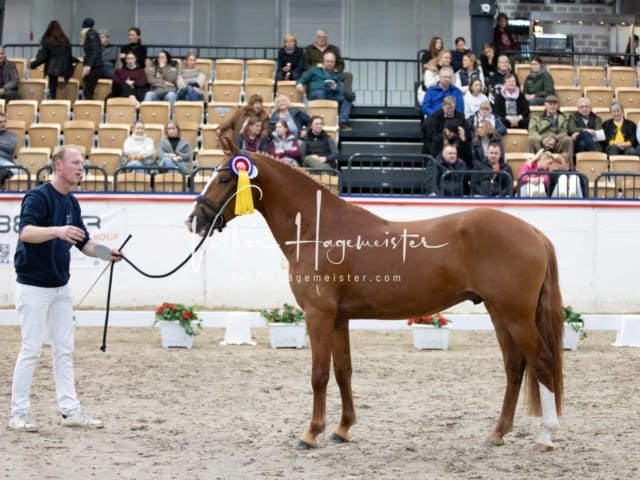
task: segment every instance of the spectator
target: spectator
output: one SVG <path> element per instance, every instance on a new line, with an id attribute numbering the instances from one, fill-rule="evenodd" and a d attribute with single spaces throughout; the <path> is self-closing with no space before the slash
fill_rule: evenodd
<path id="1" fill-rule="evenodd" d="M 301 158 L 301 153 L 300 144 L 293 134 L 290 133 L 287 122 L 284 120 L 278 120 L 276 123 L 275 130 L 272 134 L 272 138 L 269 143 L 269 153 L 272 155 L 293 166 L 300 166 Z"/>
<path id="2" fill-rule="evenodd" d="M 496 54 L 494 45 L 490 43 L 485 43 L 482 48 L 482 53 L 480 57 L 480 61 L 485 79 L 485 83 L 488 89 L 491 82 L 491 78 L 494 76 L 497 71 L 498 67 L 497 62 L 498 57 Z"/>
<path id="3" fill-rule="evenodd" d="M 541 148 L 537 153 L 522 164 L 518 173 L 519 197 L 547 197 L 549 189 L 549 175 L 543 172 L 548 172 L 554 160 L 553 154 L 549 151 Z"/>
<path id="4" fill-rule="evenodd" d="M 549 95 L 555 95 L 554 81 L 552 77 L 548 72 L 542 62 L 541 58 L 537 55 L 531 58 L 530 66 L 531 70 L 527 76 L 524 83 L 523 92 L 530 105 L 543 105 L 545 98 Z"/>
<path id="5" fill-rule="evenodd" d="M 507 133 L 507 129 L 500 117 L 492 113 L 490 102 L 488 100 L 481 103 L 476 114 L 471 117 L 467 118 L 467 123 L 469 127 L 470 131 L 474 131 L 481 120 L 487 120 L 493 128 L 496 134 L 503 138 Z"/>
<path id="6" fill-rule="evenodd" d="M 463 95 L 468 92 L 470 83 L 473 79 L 478 79 L 481 83 L 481 87 L 480 92 L 484 91 L 485 85 L 484 75 L 481 69 L 477 66 L 475 54 L 468 52 L 462 56 L 462 68 L 456 71 L 455 76 L 455 85 L 462 91 Z"/>
<path id="7" fill-rule="evenodd" d="M 264 110 L 262 97 L 258 94 L 253 94 L 249 99 L 245 106 L 236 110 L 232 116 L 217 127 L 216 131 L 219 136 L 225 136 L 236 139 L 241 133 L 247 119 L 250 118 L 257 118 L 262 124 L 261 132 L 264 137 L 268 136 L 269 122 L 269 114 Z"/>
<path id="8" fill-rule="evenodd" d="M 575 168 L 572 162 L 568 161 L 563 155 L 554 155 L 554 161 L 553 165 L 555 173 L 566 172 L 566 174 L 558 174 L 550 175 L 549 191 L 552 192 L 550 197 L 559 198 L 557 197 L 584 198 L 584 192 L 588 192 L 588 185 L 584 178 L 575 174 Z"/>
<path id="9" fill-rule="evenodd" d="M 192 148 L 188 141 L 180 136 L 181 133 L 179 125 L 173 121 L 169 121 L 165 126 L 165 135 L 160 141 L 157 148 L 158 154 L 159 166 L 163 168 L 177 168 L 186 175 L 190 175 L 192 170 Z"/>
<path id="10" fill-rule="evenodd" d="M 605 139 L 602 119 L 593 112 L 589 98 L 585 97 L 580 97 L 577 102 L 577 111 L 572 113 L 569 117 L 568 122 L 567 131 L 573 142 L 574 153 L 590 151 L 601 151 L 602 149 L 599 142 Z"/>
<path id="11" fill-rule="evenodd" d="M 463 114 L 457 111 L 457 99 L 453 96 L 445 96 L 442 101 L 441 108 L 428 117 L 424 123 L 425 134 L 423 140 L 423 153 L 436 157 L 442 150 L 444 143 L 444 133 L 445 127 L 448 123 L 450 132 L 457 132 L 460 136 L 460 131 L 458 127 L 463 127 L 464 131 L 463 138 L 470 139 L 471 134 Z M 468 159 L 470 160 L 470 150 Z"/>
<path id="12" fill-rule="evenodd" d="M 52 20 L 48 25 L 46 30 L 41 39 L 40 47 L 37 53 L 35 60 L 30 63 L 30 69 L 34 69 L 43 64 L 45 65 L 45 73 L 48 77 L 49 98 L 56 99 L 57 87 L 59 77 L 63 77 L 65 82 L 69 80 L 72 75 L 74 67 L 71 51 L 71 45 L 69 39 L 63 31 L 58 21 Z"/>
<path id="13" fill-rule="evenodd" d="M 439 55 L 430 61 L 427 65 L 423 73 L 423 81 L 417 92 L 417 99 L 419 104 L 422 104 L 426 90 L 432 86 L 437 84 L 439 80 L 439 74 L 442 67 L 451 67 L 451 52 L 447 50 L 442 50 Z"/>
<path id="14" fill-rule="evenodd" d="M 177 77 L 177 100 L 196 101 L 200 101 L 204 100 L 205 90 L 204 91 L 205 76 L 203 72 L 196 67 L 197 58 L 195 53 L 189 52 L 185 58 L 185 63 Z"/>
<path id="15" fill-rule="evenodd" d="M 454 40 L 455 49 L 451 51 L 452 56 L 451 65 L 455 72 L 463 68 L 463 56 L 471 51 L 467 47 L 465 37 L 459 36 Z"/>
<path id="16" fill-rule="evenodd" d="M 111 97 L 128 97 L 133 103 L 137 105 L 144 99 L 148 84 L 146 72 L 138 66 L 135 54 L 130 52 L 125 55 L 125 62 L 122 68 L 116 70 L 113 77 Z"/>
<path id="17" fill-rule="evenodd" d="M 480 120 L 471 140 L 471 152 L 472 164 L 483 161 L 487 154 L 489 146 L 496 143 L 502 147 L 499 135 L 496 135 L 495 131 L 491 124 L 486 120 Z M 501 152 L 501 158 L 504 162 L 504 156 Z"/>
<path id="18" fill-rule="evenodd" d="M 103 65 L 101 78 L 112 79 L 113 75 L 115 72 L 115 67 L 118 57 L 118 50 L 116 46 L 109 43 L 110 41 L 110 35 L 108 30 L 104 29 L 100 29 L 98 32 L 100 40 Z"/>
<path id="19" fill-rule="evenodd" d="M 273 133 L 277 121 L 284 120 L 287 124 L 289 132 L 296 138 L 305 138 L 309 123 L 309 116 L 302 110 L 296 108 L 292 108 L 288 96 L 281 94 L 276 98 L 276 105 L 270 117 L 270 129 Z"/>
<path id="20" fill-rule="evenodd" d="M 302 150 L 303 166 L 309 168 L 330 170 L 337 167 L 338 150 L 336 144 L 329 134 L 323 128 L 324 124 L 321 116 L 313 116 L 310 121 L 311 127 L 306 139 L 302 146 Z"/>
<path id="21" fill-rule="evenodd" d="M 242 129 L 240 134 L 235 140 L 236 145 L 242 150 L 253 152 L 262 152 L 269 153 L 269 146 L 268 141 L 263 134 L 261 120 L 255 117 L 250 117 L 246 121 L 243 129 Z"/>
<path id="22" fill-rule="evenodd" d="M 100 38 L 94 27 L 95 23 L 92 18 L 85 18 L 82 23 L 81 40 L 84 50 L 82 78 L 83 76 L 83 98 L 91 101 L 94 97 L 95 88 L 99 79 L 102 75 L 103 62 L 102 55 L 102 48 Z"/>
<path id="23" fill-rule="evenodd" d="M 474 160 L 473 166 L 473 170 L 479 172 L 487 172 L 487 174 L 473 174 L 471 181 L 471 194 L 492 197 L 508 197 L 513 195 L 513 173 L 511 167 L 504 160 L 503 151 L 500 143 L 490 143 L 486 149 L 486 155 L 478 160 Z"/>
<path id="24" fill-rule="evenodd" d="M 278 50 L 276 74 L 275 77 L 276 81 L 285 80 L 297 80 L 302 74 L 305 68 L 305 62 L 304 53 L 301 47 L 298 47 L 296 35 L 288 34 L 284 36 L 283 42 L 284 46 Z"/>
<path id="25" fill-rule="evenodd" d="M 520 47 L 513 34 L 508 28 L 508 17 L 505 13 L 501 13 L 497 16 L 493 34 L 493 41 L 498 55 L 502 54 L 505 52 L 511 52 L 511 53 L 520 51 Z"/>
<path id="26" fill-rule="evenodd" d="M 545 99 L 543 112 L 537 115 L 533 115 L 530 120 L 528 129 L 529 133 L 529 152 L 534 153 L 542 149 L 547 150 L 553 153 L 560 153 L 566 157 L 568 163 L 573 156 L 573 143 L 571 139 L 568 135 L 568 121 L 565 115 L 558 110 L 558 98 L 554 95 L 549 95 Z"/>
<path id="27" fill-rule="evenodd" d="M 313 66 L 321 66 L 324 61 L 324 53 L 329 52 L 333 53 L 335 57 L 335 69 L 342 75 L 343 90 L 345 98 L 352 102 L 356 99 L 352 88 L 353 80 L 353 76 L 350 72 L 346 72 L 344 61 L 340 53 L 340 49 L 336 46 L 328 43 L 328 37 L 326 32 L 322 30 L 317 30 L 315 37 L 315 42 L 307 46 L 304 51 L 304 55 L 305 71 L 307 71 Z"/>
<path id="28" fill-rule="evenodd" d="M 508 128 L 528 128 L 530 111 L 529 105 L 523 94 L 518 87 L 515 74 L 509 74 L 505 79 L 505 83 L 500 90 L 500 93 L 495 97 L 494 102 L 493 111 L 495 115 L 503 120 L 504 125 Z"/>
<path id="29" fill-rule="evenodd" d="M 7 179 L 11 178 L 14 173 L 11 168 L 5 168 L 8 167 L 15 166 L 14 156 L 17 146 L 17 137 L 14 132 L 7 130 L 7 121 L 5 113 L 0 113 L 0 190 L 4 189 L 4 185 Z"/>
<path id="30" fill-rule="evenodd" d="M 146 93 L 144 99 L 146 101 L 150 101 L 165 100 L 169 102 L 171 113 L 173 110 L 173 106 L 177 97 L 177 69 L 171 65 L 171 55 L 167 50 L 162 50 L 158 55 L 155 63 L 151 68 L 146 70 L 147 76 L 147 80 L 150 87 Z"/>
<path id="31" fill-rule="evenodd" d="M 494 102 L 502 87 L 507 76 L 512 73 L 512 68 L 508 57 L 504 55 L 499 55 L 497 62 L 497 69 L 495 73 L 491 78 L 489 83 L 490 91 L 489 95 L 490 101 Z M 517 77 L 515 77 L 517 87 L 519 87 L 519 82 Z"/>
<path id="32" fill-rule="evenodd" d="M 636 55 L 637 50 L 640 43 L 640 36 L 633 34 L 633 48 L 631 45 L 631 40 L 630 38 L 625 49 L 624 66 L 638 66 L 640 60 L 640 56 Z M 633 63 L 631 62 L 633 58 Z"/>
<path id="33" fill-rule="evenodd" d="M 611 104 L 610 110 L 612 118 L 603 123 L 603 128 L 606 147 L 605 152 L 609 155 L 636 155 L 637 138 L 636 129 L 636 125 L 631 121 L 625 118 L 623 107 L 619 102 L 615 101 Z"/>
<path id="34" fill-rule="evenodd" d="M 450 67 L 443 67 L 440 72 L 439 82 L 428 89 L 425 94 L 422 105 L 423 114 L 428 116 L 433 114 L 442 107 L 442 101 L 445 96 L 454 96 L 456 99 L 456 111 L 464 114 L 464 101 L 462 93 L 459 89 L 452 84 L 453 78 L 453 69 Z"/>
<path id="35" fill-rule="evenodd" d="M 18 90 L 19 74 L 17 68 L 13 62 L 7 60 L 5 52 L 4 46 L 0 46 L 0 99 L 4 99 L 6 101 L 14 100 L 19 98 Z"/>
<path id="36" fill-rule="evenodd" d="M 313 66 L 300 77 L 297 82 L 297 88 L 300 92 L 304 92 L 304 86 L 308 84 L 307 93 L 308 100 L 323 99 L 334 100 L 338 102 L 339 106 L 339 121 L 341 130 L 351 130 L 349 118 L 352 104 L 343 93 L 342 77 L 336 67 L 336 57 L 332 52 L 326 51 L 323 57 L 323 64 L 320 66 Z"/>
<path id="37" fill-rule="evenodd" d="M 421 58 L 422 69 L 423 71 L 427 68 L 427 64 L 433 59 L 439 57 L 440 52 L 444 50 L 444 46 L 442 38 L 438 36 L 433 36 L 430 41 L 428 49 L 423 54 Z"/>
<path id="38" fill-rule="evenodd" d="M 121 166 L 134 167 L 148 167 L 157 166 L 155 146 L 152 138 L 146 135 L 143 121 L 138 121 L 133 124 L 132 133 L 125 141 L 123 147 L 123 157 L 121 161 Z"/>
<path id="39" fill-rule="evenodd" d="M 462 160 L 458 158 L 457 149 L 455 145 L 451 144 L 445 146 L 440 154 L 428 164 L 425 178 L 427 187 L 427 194 L 431 196 L 463 196 L 467 189 L 468 178 L 468 174 L 455 173 L 442 177 L 446 172 L 457 171 L 464 171 L 468 170 L 467 164 Z"/>
<path id="40" fill-rule="evenodd" d="M 147 47 L 141 44 L 141 32 L 139 28 L 134 26 L 129 28 L 128 33 L 129 44 L 121 47 L 119 57 L 124 64 L 126 54 L 130 52 L 134 53 L 138 67 L 143 69 L 146 67 L 147 51 Z"/>
<path id="41" fill-rule="evenodd" d="M 482 91 L 482 81 L 478 78 L 473 78 L 470 83 L 467 91 L 464 95 L 464 104 L 465 110 L 464 114 L 466 118 L 471 118 L 476 114 L 481 104 L 490 102 L 487 97 Z"/>

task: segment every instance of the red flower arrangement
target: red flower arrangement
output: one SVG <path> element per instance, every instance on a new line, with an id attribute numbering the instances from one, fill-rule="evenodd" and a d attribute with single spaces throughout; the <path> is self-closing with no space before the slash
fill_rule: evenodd
<path id="1" fill-rule="evenodd" d="M 188 306 L 181 304 L 166 302 L 156 308 L 154 325 L 161 321 L 178 321 L 187 335 L 194 336 L 198 335 L 202 329 L 202 320 L 199 318 L 194 306 Z"/>
<path id="2" fill-rule="evenodd" d="M 431 325 L 435 327 L 440 328 L 447 326 L 452 322 L 446 318 L 440 311 L 435 314 L 409 318 L 407 322 L 409 326 L 414 324 L 421 325 Z"/>

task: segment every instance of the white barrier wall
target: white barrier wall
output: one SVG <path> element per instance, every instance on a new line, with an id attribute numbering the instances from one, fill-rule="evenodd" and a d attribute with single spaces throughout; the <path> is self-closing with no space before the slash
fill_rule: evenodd
<path id="1" fill-rule="evenodd" d="M 354 199 L 353 202 L 391 220 L 410 220 L 433 217 L 479 206 L 488 206 L 506 211 L 534 225 L 548 235 L 556 246 L 564 301 L 583 313 L 640 313 L 637 277 L 640 273 L 640 256 L 638 252 L 640 202 L 608 201 L 547 201 L 527 200 L 495 201 L 414 199 L 402 200 Z M 123 262 L 115 266 L 111 307 L 123 309 L 147 308 L 165 301 L 171 301 L 196 304 L 210 310 L 231 309 L 256 309 L 295 300 L 289 290 L 287 264 L 260 213 L 235 219 L 223 232 L 207 240 L 204 251 L 177 273 L 165 279 L 146 279 Z M 191 209 L 193 196 L 129 195 L 87 195 L 79 195 L 85 220 L 94 236 L 110 246 L 118 246 L 130 233 L 132 237 L 124 250 L 124 254 L 144 270 L 157 274 L 170 270 L 186 257 L 198 238 L 188 233 L 183 222 Z M 12 261 L 17 237 L 15 231 L 21 195 L 1 194 L 0 202 L 0 308 L 12 308 L 15 277 Z M 78 254 L 73 260 L 71 284 L 77 304 L 106 265 Z M 105 308 L 108 271 L 83 301 L 81 308 Z M 451 309 L 453 313 L 482 313 L 485 307 L 466 302 Z"/>

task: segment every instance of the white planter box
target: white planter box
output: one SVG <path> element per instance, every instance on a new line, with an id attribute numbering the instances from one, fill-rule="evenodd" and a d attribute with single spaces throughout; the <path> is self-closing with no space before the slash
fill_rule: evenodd
<path id="1" fill-rule="evenodd" d="M 160 328 L 162 348 L 171 348 L 175 347 L 180 348 L 192 348 L 193 342 L 193 337 L 186 334 L 184 330 L 177 321 L 162 321 L 158 322 Z"/>
<path id="2" fill-rule="evenodd" d="M 432 325 L 412 324 L 412 330 L 414 347 L 419 350 L 426 349 L 437 349 L 446 350 L 448 347 L 448 342 L 450 331 L 450 327 L 436 327 Z"/>
<path id="3" fill-rule="evenodd" d="M 563 350 L 576 350 L 579 342 L 579 332 L 577 332 L 570 326 L 564 323 L 563 340 Z"/>
<path id="4" fill-rule="evenodd" d="M 305 323 L 298 324 L 272 323 L 267 324 L 269 331 L 271 348 L 303 348 L 306 344 L 307 335 Z"/>

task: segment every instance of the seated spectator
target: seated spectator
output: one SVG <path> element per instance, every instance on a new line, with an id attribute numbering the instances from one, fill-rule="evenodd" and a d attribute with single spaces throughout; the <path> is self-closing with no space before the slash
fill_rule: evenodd
<path id="1" fill-rule="evenodd" d="M 502 119 L 504 124 L 508 128 L 528 128 L 530 111 L 529 104 L 517 85 L 517 80 L 515 74 L 510 74 L 505 78 L 505 82 L 500 91 L 494 98 L 493 113 Z"/>
<path id="2" fill-rule="evenodd" d="M 496 134 L 503 138 L 507 133 L 507 128 L 500 117 L 496 115 L 492 112 L 490 103 L 488 100 L 481 103 L 476 114 L 471 117 L 467 118 L 467 122 L 470 131 L 474 132 L 481 120 L 487 120 L 493 128 Z"/>
<path id="3" fill-rule="evenodd" d="M 427 64 L 423 73 L 423 81 L 417 91 L 417 99 L 419 104 L 422 104 L 426 90 L 432 86 L 436 85 L 439 81 L 440 70 L 444 67 L 451 67 L 451 52 L 447 50 L 442 50 L 438 56 L 433 59 Z"/>
<path id="4" fill-rule="evenodd" d="M 253 152 L 262 152 L 269 153 L 269 148 L 268 141 L 263 134 L 262 127 L 263 123 L 258 117 L 253 116 L 246 119 L 245 125 L 240 134 L 235 140 L 235 144 L 242 150 Z"/>
<path id="5" fill-rule="evenodd" d="M 189 52 L 185 58 L 185 63 L 177 77 L 177 99 L 184 101 L 200 101 L 204 100 L 205 90 L 204 91 L 205 76 L 203 72 L 196 67 L 197 58 L 195 53 Z"/>
<path id="6" fill-rule="evenodd" d="M 508 16 L 504 13 L 501 12 L 496 19 L 496 24 L 493 31 L 493 43 L 499 55 L 505 52 L 511 52 L 511 53 L 520 51 L 520 47 L 513 34 L 508 27 Z"/>
<path id="7" fill-rule="evenodd" d="M 624 66 L 637 66 L 640 62 L 640 56 L 636 54 L 638 47 L 640 44 L 640 37 L 634 33 L 633 38 L 633 48 L 631 43 L 631 39 L 628 40 L 627 45 L 625 51 Z M 633 63 L 631 62 L 633 57 Z"/>
<path id="8" fill-rule="evenodd" d="M 529 158 L 526 162 L 522 164 L 518 173 L 519 193 L 519 197 L 547 197 L 549 190 L 549 175 L 544 173 L 549 171 L 554 160 L 553 154 L 549 151 L 544 149 L 539 149 L 535 155 Z"/>
<path id="9" fill-rule="evenodd" d="M 486 149 L 486 153 L 484 157 L 476 160 L 474 158 L 473 170 L 480 172 L 491 172 L 491 174 L 483 175 L 476 174 L 471 177 L 471 194 L 476 195 L 494 197 L 508 197 L 513 195 L 513 173 L 511 167 L 504 160 L 503 151 L 500 143 L 490 143 Z M 503 174 L 498 173 L 503 172 Z"/>
<path id="10" fill-rule="evenodd" d="M 481 93 L 485 88 L 485 84 L 484 75 L 481 68 L 478 67 L 475 56 L 472 52 L 467 52 L 462 57 L 462 68 L 456 71 L 455 76 L 455 85 L 465 94 L 468 92 L 470 83 L 473 79 L 479 79 L 481 82 Z"/>
<path id="11" fill-rule="evenodd" d="M 100 29 L 98 32 L 101 44 L 102 58 L 102 63 L 103 61 L 101 78 L 111 79 L 115 72 L 115 67 L 118 57 L 118 50 L 116 46 L 109 43 L 110 41 L 110 35 L 108 30 L 104 29 Z"/>
<path id="12" fill-rule="evenodd" d="M 309 100 L 322 99 L 334 100 L 338 102 L 339 106 L 339 116 L 340 128 L 344 130 L 351 130 L 349 118 L 352 105 L 351 101 L 347 99 L 343 92 L 342 76 L 336 68 L 336 57 L 332 52 L 328 51 L 323 55 L 323 64 L 320 66 L 314 66 L 304 72 L 297 82 L 297 88 L 300 92 L 304 92 L 305 86 L 307 86 L 307 97 Z"/>
<path id="13" fill-rule="evenodd" d="M 584 192 L 588 192 L 588 186 L 584 178 L 575 174 L 575 168 L 572 162 L 568 161 L 563 155 L 554 155 L 553 171 L 558 172 L 567 172 L 566 174 L 554 175 L 550 175 L 549 191 L 551 192 L 551 197 L 557 198 L 559 197 L 580 198 L 584 198 Z"/>
<path id="14" fill-rule="evenodd" d="M 623 107 L 619 102 L 615 101 L 611 104 L 610 110 L 612 118 L 602 123 L 605 139 L 605 152 L 609 155 L 636 155 L 637 140 L 636 129 L 636 125 L 631 121 L 625 118 Z"/>
<path id="15" fill-rule="evenodd" d="M 542 149 L 555 153 L 560 153 L 570 162 L 573 156 L 573 143 L 567 132 L 568 121 L 565 115 L 558 110 L 558 99 L 555 95 L 550 95 L 545 98 L 544 107 L 544 111 L 530 118 L 528 130 L 529 134 L 528 142 L 530 152 L 534 153 Z"/>
<path id="16" fill-rule="evenodd" d="M 445 96 L 454 96 L 456 99 L 456 110 L 464 115 L 464 101 L 462 93 L 453 83 L 453 69 L 450 67 L 443 67 L 440 71 L 439 81 L 431 87 L 427 89 L 422 104 L 422 111 L 424 115 L 428 116 L 432 115 L 442 107 L 442 101 Z"/>
<path id="17" fill-rule="evenodd" d="M 471 157 L 473 163 L 482 161 L 486 157 L 489 146 L 493 144 L 501 145 L 501 139 L 495 132 L 491 124 L 486 120 L 480 120 L 474 133 L 471 142 Z M 503 161 L 504 161 L 504 155 L 500 154 Z"/>
<path id="18" fill-rule="evenodd" d="M 458 158 L 462 159 L 470 170 L 472 166 L 471 136 L 466 129 L 466 122 L 462 122 L 458 119 L 451 119 L 446 121 L 442 133 L 442 145 L 433 143 L 437 148 L 433 149 L 437 156 L 447 145 L 453 145 L 456 147 L 458 154 Z"/>
<path id="19" fill-rule="evenodd" d="M 296 138 L 304 138 L 309 125 L 309 116 L 302 110 L 291 107 L 290 101 L 288 96 L 282 94 L 277 97 L 275 107 L 270 118 L 270 129 L 272 133 L 275 129 L 276 121 L 283 120 L 287 123 L 289 132 Z"/>
<path id="20" fill-rule="evenodd" d="M 341 74 L 343 86 L 343 93 L 346 99 L 352 102 L 356 99 L 352 88 L 353 80 L 353 76 L 350 72 L 346 72 L 344 61 L 340 53 L 340 49 L 336 46 L 328 43 L 328 37 L 326 32 L 322 30 L 317 30 L 314 43 L 307 46 L 304 51 L 304 68 L 305 72 L 314 66 L 321 66 L 324 61 L 324 53 L 329 52 L 333 53 L 335 57 L 335 69 Z"/>
<path id="21" fill-rule="evenodd" d="M 444 46 L 442 38 L 438 36 L 433 36 L 430 41 L 428 48 L 423 54 L 421 58 L 422 69 L 423 71 L 427 68 L 427 64 L 433 59 L 438 57 L 440 52 L 444 50 Z"/>
<path id="22" fill-rule="evenodd" d="M 144 69 L 146 68 L 147 51 L 147 47 L 141 44 L 141 30 L 137 27 L 129 27 L 128 34 L 129 44 L 121 47 L 119 56 L 123 64 L 125 61 L 126 55 L 131 52 L 135 54 L 137 67 Z"/>
<path id="23" fill-rule="evenodd" d="M 495 97 L 499 94 L 503 84 L 507 76 L 512 73 L 511 63 L 506 55 L 499 55 L 497 62 L 497 68 L 495 74 L 490 78 L 489 85 L 489 95 L 490 101 L 494 102 Z M 515 78 L 517 87 L 519 87 L 519 82 L 517 76 Z"/>
<path id="24" fill-rule="evenodd" d="M 463 127 L 464 131 L 463 137 L 470 140 L 471 134 L 463 114 L 457 110 L 457 99 L 453 96 L 445 96 L 442 101 L 441 108 L 428 117 L 424 123 L 423 153 L 436 157 L 442 150 L 444 143 L 444 134 L 445 126 L 448 122 L 451 131 L 459 133 L 459 127 Z"/>
<path id="25" fill-rule="evenodd" d="M 278 50 L 276 72 L 275 77 L 276 81 L 287 80 L 296 80 L 302 75 L 305 66 L 304 61 L 304 53 L 301 47 L 298 47 L 296 35 L 288 34 L 283 38 L 284 46 Z"/>
<path id="26" fill-rule="evenodd" d="M 293 134 L 289 131 L 287 122 L 284 120 L 278 120 L 276 123 L 275 130 L 269 143 L 269 153 L 274 156 L 293 166 L 300 166 L 301 158 L 301 151 L 299 143 Z"/>
<path id="27" fill-rule="evenodd" d="M 155 146 L 152 138 L 146 135 L 145 130 L 144 123 L 140 121 L 136 121 L 133 126 L 131 135 L 125 140 L 123 148 L 123 156 L 121 162 L 121 166 L 134 167 L 148 167 L 157 166 Z"/>
<path id="28" fill-rule="evenodd" d="M 569 115 L 567 130 L 574 144 L 574 153 L 593 151 L 601 151 L 602 149 L 599 142 L 605 139 L 602 119 L 593 112 L 589 98 L 585 97 L 580 97 L 577 102 L 577 111 Z"/>
<path id="29" fill-rule="evenodd" d="M 555 95 L 554 80 L 544 66 L 540 57 L 536 55 L 531 59 L 530 66 L 531 69 L 524 82 L 523 92 L 530 105 L 543 105 L 546 97 L 550 95 Z"/>
<path id="30" fill-rule="evenodd" d="M 5 113 L 0 113 L 0 190 L 4 188 L 4 185 L 7 179 L 12 177 L 14 173 L 11 168 L 5 168 L 8 167 L 15 166 L 14 156 L 17 146 L 17 137 L 14 132 L 7 130 L 7 121 Z"/>
<path id="31" fill-rule="evenodd" d="M 308 168 L 317 169 L 326 169 L 330 170 L 337 167 L 338 150 L 335 142 L 329 134 L 323 129 L 324 125 L 322 117 L 318 116 L 312 116 L 310 122 L 311 127 L 306 139 L 301 146 L 302 150 L 303 166 Z"/>
<path id="32" fill-rule="evenodd" d="M 4 47 L 0 45 L 0 98 L 8 101 L 20 98 L 19 97 L 18 90 L 19 74 L 17 68 L 14 63 L 8 60 L 7 59 Z"/>
<path id="33" fill-rule="evenodd" d="M 109 97 L 128 97 L 134 104 L 138 104 L 143 101 L 147 90 L 147 75 L 144 69 L 140 68 L 137 64 L 135 54 L 131 52 L 126 55 L 124 64 L 122 68 L 116 70 L 113 77 L 112 86 L 112 90 Z"/>
<path id="34" fill-rule="evenodd" d="M 482 53 L 480 57 L 480 61 L 483 72 L 485 79 L 485 83 L 487 87 L 487 91 L 493 77 L 497 71 L 498 67 L 497 62 L 498 57 L 495 51 L 494 45 L 490 43 L 484 43 L 482 49 Z"/>
<path id="35" fill-rule="evenodd" d="M 165 126 L 165 135 L 160 141 L 157 148 L 158 154 L 158 163 L 161 168 L 177 168 L 186 175 L 190 175 L 192 170 L 192 156 L 193 154 L 191 146 L 188 141 L 180 136 L 180 127 L 176 122 L 170 121 Z"/>
<path id="36" fill-rule="evenodd" d="M 451 65 L 455 72 L 463 68 L 463 56 L 471 51 L 467 47 L 465 37 L 459 36 L 454 40 L 455 49 L 451 51 L 452 56 Z"/>
<path id="37" fill-rule="evenodd" d="M 169 102 L 171 113 L 173 110 L 173 106 L 177 98 L 177 69 L 171 65 L 171 56 L 168 51 L 162 50 L 158 55 L 154 65 L 146 71 L 149 85 L 149 91 L 145 94 L 144 101 L 150 101 L 165 100 Z"/>
<path id="38" fill-rule="evenodd" d="M 481 104 L 486 103 L 490 104 L 488 98 L 482 91 L 483 87 L 480 78 L 476 78 L 471 80 L 467 91 L 464 95 L 464 105 L 465 109 L 464 114 L 467 119 L 476 115 Z"/>
<path id="39" fill-rule="evenodd" d="M 455 145 L 450 144 L 445 146 L 442 151 L 435 159 L 431 161 L 427 167 L 425 178 L 427 194 L 431 196 L 463 196 L 467 190 L 468 174 L 453 174 L 447 175 L 443 180 L 443 174 L 452 171 L 468 171 L 468 166 L 464 161 L 458 158 L 457 149 Z"/>
<path id="40" fill-rule="evenodd" d="M 224 135 L 230 138 L 236 138 L 240 135 L 245 123 L 248 118 L 256 118 L 262 123 L 261 131 L 263 136 L 267 137 L 269 130 L 269 114 L 264 110 L 263 99 L 259 94 L 254 94 L 249 97 L 246 105 L 236 110 L 232 116 L 222 123 L 215 130 L 220 137 Z"/>

